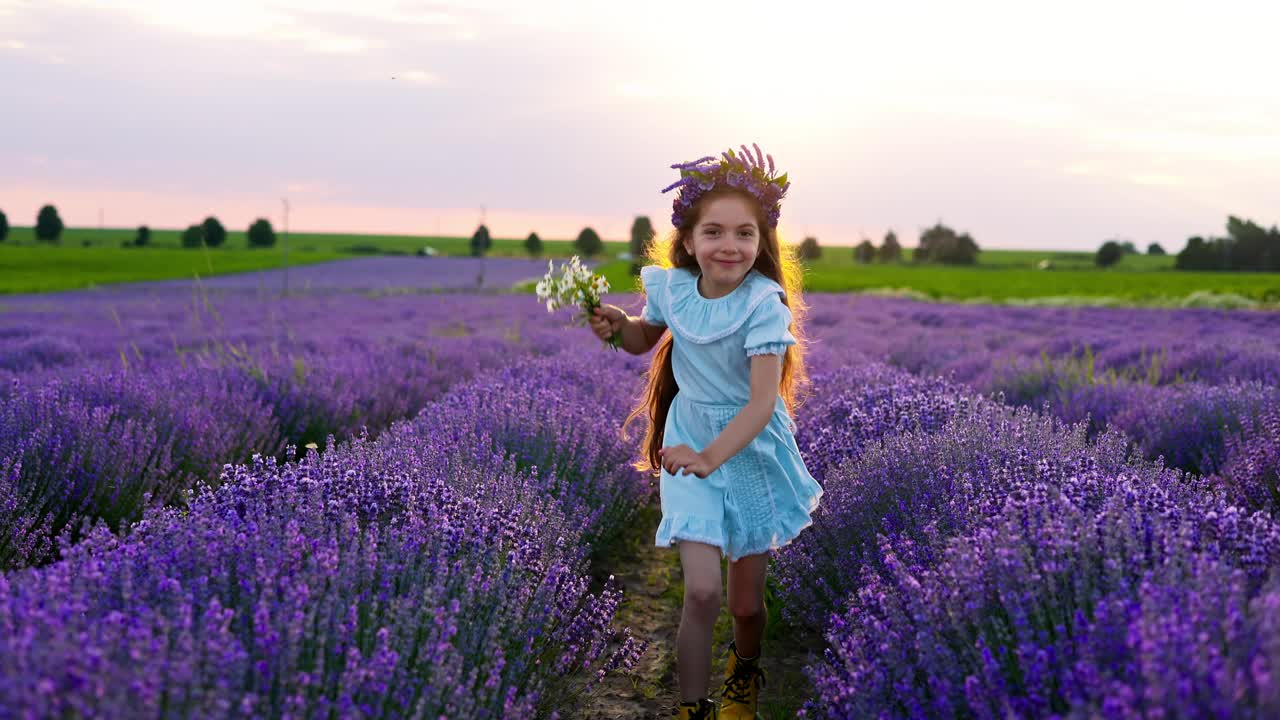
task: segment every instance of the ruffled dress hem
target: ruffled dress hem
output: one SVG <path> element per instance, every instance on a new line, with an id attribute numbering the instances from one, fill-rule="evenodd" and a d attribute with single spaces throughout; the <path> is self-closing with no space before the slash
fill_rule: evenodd
<path id="1" fill-rule="evenodd" d="M 722 524 L 705 518 L 684 513 L 673 513 L 663 517 L 655 534 L 655 546 L 660 547 L 670 547 L 680 540 L 705 543 L 721 549 L 721 555 L 735 562 L 745 557 L 783 548 L 795 541 L 801 532 L 813 524 L 811 515 L 818 507 L 824 492 L 820 487 L 809 499 L 805 508 L 795 507 L 787 513 L 774 526 L 757 528 L 741 533 L 731 529 L 727 533 Z"/>
<path id="2" fill-rule="evenodd" d="M 726 550 L 726 534 L 722 524 L 705 518 L 683 513 L 672 513 L 663 517 L 655 534 L 655 544 L 660 547 L 669 547 L 679 540 L 705 543 L 716 546 L 724 554 Z"/>
<path id="3" fill-rule="evenodd" d="M 742 533 L 740 537 L 734 537 L 726 554 L 732 562 L 749 555 L 754 555 L 783 548 L 795 541 L 801 532 L 813 524 L 811 513 L 817 509 L 824 491 L 819 489 L 809 500 L 805 509 L 794 507 L 792 512 L 787 513 L 779 518 L 779 522 L 773 526 L 756 528 Z"/>

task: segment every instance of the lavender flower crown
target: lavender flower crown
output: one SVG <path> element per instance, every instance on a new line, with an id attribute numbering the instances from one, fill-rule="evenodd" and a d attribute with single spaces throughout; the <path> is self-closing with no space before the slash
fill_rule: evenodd
<path id="1" fill-rule="evenodd" d="M 702 195 L 716 186 L 721 185 L 742 189 L 754 197 L 766 211 L 769 226 L 775 229 L 780 215 L 780 203 L 790 185 L 786 173 L 776 177 L 772 155 L 763 155 L 757 144 L 753 143 L 755 156 L 742 144 L 740 155 L 730 148 L 718 160 L 713 156 L 707 156 L 691 162 L 670 165 L 680 171 L 681 179 L 661 191 L 665 193 L 675 188 L 680 189 L 673 203 L 672 224 L 680 228 L 685 215 Z"/>

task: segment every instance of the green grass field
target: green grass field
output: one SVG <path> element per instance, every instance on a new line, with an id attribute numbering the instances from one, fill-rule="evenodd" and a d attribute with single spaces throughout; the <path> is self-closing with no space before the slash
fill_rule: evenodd
<path id="1" fill-rule="evenodd" d="M 66 228 L 58 245 L 36 244 L 31 227 L 12 227 L 6 241 L 0 244 L 0 294 L 35 293 L 86 288 L 112 283 L 212 276 L 281 267 L 284 261 L 283 240 L 280 235 L 275 248 L 249 250 L 245 231 L 228 231 L 227 244 L 217 249 L 181 248 L 179 230 L 152 230 L 148 247 L 122 247 L 135 237 L 135 229 Z M 427 246 L 444 255 L 468 255 L 470 238 L 464 237 L 289 233 L 288 264 L 301 265 L 371 254 L 413 254 Z M 521 239 L 495 239 L 489 256 L 528 257 Z M 545 255 L 566 258 L 573 253 L 572 240 L 544 240 Z M 606 252 L 614 254 L 625 251 L 625 242 L 606 242 Z"/>
<path id="2" fill-rule="evenodd" d="M 981 252 L 979 265 L 967 267 L 901 264 L 857 264 L 848 253 L 824 249 L 822 258 L 805 266 L 805 290 L 821 292 L 872 292 L 951 302 L 1056 304 L 1248 307 L 1280 309 L 1280 274 L 1192 272 L 1174 270 L 1172 256 L 1128 256 L 1111 269 L 1096 269 L 1091 253 L 1074 253 L 994 250 Z M 597 268 L 618 292 L 637 288 L 638 280 L 630 275 L 630 261 L 612 261 Z M 1050 257 L 1052 269 L 1038 270 L 1039 261 Z"/>
<path id="3" fill-rule="evenodd" d="M 202 277 L 251 271 L 282 266 L 283 256 L 281 249 L 254 249 L 232 248 L 186 250 L 170 247 L 147 248 L 14 246 L 0 243 L 0 294 L 36 293 L 86 288 L 107 284 L 124 282 Z M 289 265 L 300 265 L 339 259 L 348 255 L 330 251 L 306 251 L 289 253 Z"/>
<path id="4" fill-rule="evenodd" d="M 1058 300 L 1069 305 L 1089 298 L 1092 304 L 1126 304 L 1173 305 L 1194 302 L 1197 294 L 1213 296 L 1204 298 L 1205 304 L 1280 304 L 1280 274 L 1187 272 L 1168 270 L 1114 268 L 1110 269 L 1042 270 L 985 266 L 953 267 L 897 265 L 837 266 L 816 263 L 806 271 L 806 288 L 813 291 L 841 292 L 877 290 L 895 290 L 902 294 L 920 294 L 931 299 L 979 302 L 1007 302 L 1017 299 Z M 1239 296 L 1242 300 L 1234 301 L 1228 296 Z"/>
<path id="5" fill-rule="evenodd" d="M 1280 274 L 1189 272 L 1175 271 L 1173 256 L 1128 255 L 1112 268 L 1096 269 L 1091 252 L 1016 250 L 987 250 L 980 253 L 978 265 L 967 267 L 915 266 L 910 263 L 860 265 L 853 260 L 852 248 L 827 246 L 820 259 L 805 266 L 805 289 L 824 292 L 872 292 L 950 301 L 1082 304 L 1208 305 L 1280 307 Z M 154 230 L 148 248 L 120 247 L 133 238 L 134 229 L 67 229 L 59 246 L 36 245 L 30 228 L 12 228 L 8 241 L 0 244 L 0 294 L 55 291 L 128 281 L 199 277 L 280 267 L 284 260 L 282 243 L 271 249 L 248 249 L 244 232 L 229 232 L 226 246 L 216 249 L 181 249 L 178 230 Z M 290 233 L 288 264 L 299 265 L 369 254 L 412 254 L 427 246 L 444 255 L 466 255 L 469 251 L 469 237 Z M 603 260 L 598 269 L 618 292 L 637 288 L 638 280 L 630 275 L 629 260 Z M 490 256 L 527 257 L 522 238 L 495 238 Z M 575 253 L 571 239 L 545 239 L 543 257 L 565 258 Z M 615 258 L 627 250 L 627 242 L 606 240 L 604 258 Z M 531 283 L 515 288 L 523 293 L 532 289 Z"/>

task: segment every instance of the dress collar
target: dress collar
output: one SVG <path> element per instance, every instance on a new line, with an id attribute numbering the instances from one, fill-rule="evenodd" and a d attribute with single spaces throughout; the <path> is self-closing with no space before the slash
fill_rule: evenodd
<path id="1" fill-rule="evenodd" d="M 746 321 L 758 304 L 774 293 L 785 296 L 785 291 L 781 285 L 752 268 L 736 288 L 724 296 L 717 298 L 704 298 L 697 289 L 697 274 L 686 268 L 672 268 L 666 286 L 666 303 L 669 310 L 669 324 L 685 338 L 696 343 L 708 343 L 722 338 L 738 330 Z"/>

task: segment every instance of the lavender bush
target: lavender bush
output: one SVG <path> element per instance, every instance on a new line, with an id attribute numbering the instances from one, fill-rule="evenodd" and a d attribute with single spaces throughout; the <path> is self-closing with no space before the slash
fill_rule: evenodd
<path id="1" fill-rule="evenodd" d="M 888 536 L 918 563 L 934 563 L 945 542 L 983 520 L 979 505 L 998 501 L 1008 491 L 1007 480 L 1019 468 L 1051 467 L 1064 474 L 1093 468 L 1120 469 L 1135 461 L 1127 437 L 1110 431 L 1091 443 L 1081 425 L 1067 427 L 1055 418 L 1024 409 L 956 397 L 953 411 L 946 420 L 901 431 L 893 429 L 867 438 L 843 460 L 829 466 L 823 479 L 825 495 L 812 525 L 796 541 L 776 554 L 777 578 L 787 596 L 788 615 L 816 629 L 823 627 L 831 613 L 843 610 L 845 599 L 860 586 L 864 565 L 878 562 L 877 535 Z M 882 400 L 883 386 L 845 390 L 848 405 L 866 404 L 874 414 L 886 414 Z M 925 417 L 938 396 L 917 396 L 910 409 Z"/>
<path id="2" fill-rule="evenodd" d="M 1259 510 L 1280 518 L 1280 407 L 1273 405 L 1259 417 L 1247 422 L 1241 432 L 1227 436 L 1225 455 L 1230 459 L 1221 472 L 1222 480 L 1232 497 L 1243 507 Z"/>
<path id="3" fill-rule="evenodd" d="M 1068 393 L 1057 394 L 1043 404 L 1053 413 L 1070 421 L 1088 421 L 1093 432 L 1109 425 L 1130 435 L 1149 458 L 1162 457 L 1167 465 L 1202 474 L 1211 474 L 1223 466 L 1230 454 L 1226 439 L 1259 419 L 1262 412 L 1280 402 L 1280 389 L 1255 382 L 1229 382 L 1219 385 L 1191 383 L 1162 387 L 1123 383 L 1078 386 Z"/>
<path id="4" fill-rule="evenodd" d="M 116 290 L 106 308 L 87 304 L 84 293 L 18 303 L 23 309 L 5 316 L 4 333 L 23 341 L 0 352 L 0 360 L 17 370 L 0 390 L 0 468 L 9 484 L 5 501 L 18 515 L 0 531 L 0 569 L 38 564 L 56 557 L 51 537 L 67 529 L 72 542 L 82 533 L 82 522 L 101 520 L 118 529 L 139 518 L 143 502 L 172 503 L 199 478 L 213 482 L 222 463 L 247 461 L 254 452 L 281 457 L 286 445 L 323 447 L 328 437 L 347 438 L 367 429 L 375 435 L 396 420 L 411 416 L 456 383 L 524 356 L 559 352 L 565 333 L 537 307 L 515 312 L 492 297 L 422 296 L 411 302 L 403 298 L 288 298 L 264 303 L 246 293 L 196 294 L 188 307 L 178 291 Z"/>
<path id="5" fill-rule="evenodd" d="M 540 355 L 557 351 L 563 342 L 562 324 L 535 303 L 514 303 L 511 296 L 491 294 L 415 294 L 372 297 L 354 292 L 332 292 L 281 297 L 244 291 L 130 287 L 102 295 L 86 292 L 4 299 L 0 324 L 0 394 L 16 378 L 29 385 L 87 368 L 133 372 L 189 364 L 222 365 L 235 363 L 290 372 L 297 357 L 310 367 L 348 353 L 428 357 L 435 352 L 452 359 L 467 357 L 465 352 L 454 353 L 452 348 L 478 342 L 502 341 Z"/>
<path id="6" fill-rule="evenodd" d="M 1257 409 L 1274 402 L 1280 382 L 1280 313 L 1247 311 L 1024 307 L 931 304 L 891 298 L 815 296 L 809 322 L 817 348 L 832 356 L 853 351 L 924 376 L 941 375 L 1005 402 L 1050 410 L 1071 423 L 1088 419 L 1093 434 L 1112 423 L 1130 434 L 1151 459 L 1162 455 L 1169 464 L 1195 472 L 1210 473 L 1228 461 L 1225 437 L 1256 417 Z"/>
<path id="7" fill-rule="evenodd" d="M 198 479 L 213 480 L 221 463 L 246 461 L 253 453 L 281 456 L 286 445 L 324 444 L 328 436 L 349 437 L 366 428 L 377 431 L 417 411 L 456 382 L 512 358 L 508 345 L 498 339 L 476 338 L 465 342 L 443 343 L 432 352 L 381 352 L 376 348 L 352 348 L 346 352 L 280 361 L 278 369 L 265 368 L 243 352 L 236 361 L 224 365 L 192 363 L 129 373 L 85 371 L 66 381 L 56 378 L 34 387 L 16 383 L 0 406 L 0 464 L 19 468 L 14 489 L 22 496 L 21 507 L 34 524 L 56 533 L 82 519 L 102 519 L 115 528 L 138 518 L 144 501 L 173 503 Z M 0 569 L 48 561 L 49 553 L 20 554 L 0 537 Z M 28 547 L 50 549 L 46 542 Z"/>
<path id="8" fill-rule="evenodd" d="M 819 695 L 804 710 L 811 717 L 1010 717 L 1175 716 L 1268 717 L 1280 707 L 1280 686 L 1271 679 L 1280 657 L 1274 633 L 1280 625 L 1280 526 L 1264 514 L 1248 515 L 1217 478 L 1187 474 L 1141 458 L 1125 432 L 1109 427 L 1092 437 L 1084 423 L 1066 425 L 1054 416 L 978 400 L 955 403 L 940 424 L 901 420 L 929 416 L 927 401 L 890 387 L 903 382 L 884 369 L 870 386 L 855 379 L 876 376 L 866 367 L 818 389 L 804 422 L 819 426 L 830 416 L 849 428 L 825 428 L 819 436 L 831 439 L 823 480 L 826 493 L 812 527 L 776 555 L 777 573 L 789 617 L 825 629 L 829 645 L 822 660 L 808 669 Z M 1248 416 L 1259 408 L 1231 409 L 1229 398 L 1256 397 L 1257 387 L 1241 395 L 1236 384 L 1197 386 L 1154 390 L 1158 400 L 1144 411 L 1174 429 L 1177 417 L 1196 419 L 1195 407 L 1227 408 L 1224 417 Z M 1202 447 L 1203 430 L 1191 439 L 1171 441 L 1172 447 Z"/>
<path id="9" fill-rule="evenodd" d="M 566 514 L 581 521 L 586 530 L 582 540 L 595 551 L 605 550 L 640 505 L 648 501 L 656 489 L 651 480 L 635 472 L 630 465 L 637 452 L 636 442 L 627 442 L 613 429 L 628 412 L 635 383 L 618 383 L 618 376 L 638 378 L 643 370 L 643 358 L 604 358 L 598 353 L 586 353 L 576 362 L 549 362 L 543 359 L 519 361 L 485 376 L 485 382 L 468 384 L 444 397 L 436 408 L 415 420 L 416 435 L 444 443 L 509 453 L 519 469 L 542 473 L 554 482 L 545 491 L 559 499 Z"/>
<path id="10" fill-rule="evenodd" d="M 437 418 L 460 410 L 445 398 L 411 422 L 399 422 L 375 441 L 360 437 L 286 465 L 259 456 L 252 466 L 227 466 L 220 486 L 196 493 L 187 509 L 153 509 L 126 539 L 97 528 L 59 563 L 0 576 L 0 705 L 28 717 L 71 714 L 273 717 L 284 715 L 502 717 L 521 714 L 555 717 L 603 674 L 632 663 L 643 646 L 609 627 L 620 597 L 612 585 L 596 596 L 588 592 L 583 536 L 607 534 L 599 523 L 625 521 L 625 515 L 600 515 L 593 521 L 565 514 L 574 497 L 590 497 L 574 483 L 613 483 L 621 477 L 566 477 L 518 467 L 515 454 L 473 432 L 470 443 L 433 433 Z M 603 372 L 599 359 L 564 356 L 526 367 L 576 406 L 597 392 L 576 382 Z M 582 437 L 609 437 L 620 418 L 578 414 Z M 555 368 L 581 362 L 558 377 Z"/>
<path id="11" fill-rule="evenodd" d="M 917 378 L 877 362 L 857 362 L 848 366 L 831 365 L 832 357 L 820 355 L 813 361 L 814 369 L 810 374 L 810 391 L 801 408 L 796 411 L 797 443 L 812 474 L 821 481 L 831 465 L 860 455 L 873 443 L 889 435 L 912 430 L 932 431 L 938 428 L 957 412 L 962 413 L 982 402 L 971 392 L 943 378 Z"/>
<path id="12" fill-rule="evenodd" d="M 281 434 L 270 409 L 258 399 L 251 379 L 234 372 L 179 370 L 152 377 L 89 373 L 64 382 L 55 380 L 36 388 L 20 388 L 0 406 L 0 471 L 7 471 L 12 502 L 25 531 L 18 535 L 0 536 L 0 570 L 51 560 L 51 542 L 28 534 L 38 527 L 48 536 L 69 529 L 75 539 L 79 519 L 100 519 L 116 530 L 139 518 L 143 505 L 150 500 L 164 503 L 176 501 L 200 479 L 214 477 L 226 459 L 246 459 L 254 452 L 279 453 L 283 448 Z"/>
<path id="13" fill-rule="evenodd" d="M 810 717 L 1270 717 L 1280 710 L 1280 686 L 1273 671 L 1280 662 L 1280 574 L 1280 527 L 1260 515 L 1246 516 L 1233 506 L 1199 495 L 1190 503 L 1183 488 L 1156 473 L 1114 473 L 1091 470 L 1046 480 L 1038 470 L 1016 474 L 1000 507 L 971 532 L 948 542 L 943 560 L 934 566 L 914 565 L 900 557 L 891 540 L 881 536 L 879 569 L 864 571 L 862 587 L 827 632 L 830 645 L 823 662 L 811 669 L 819 695 L 805 710 Z"/>

